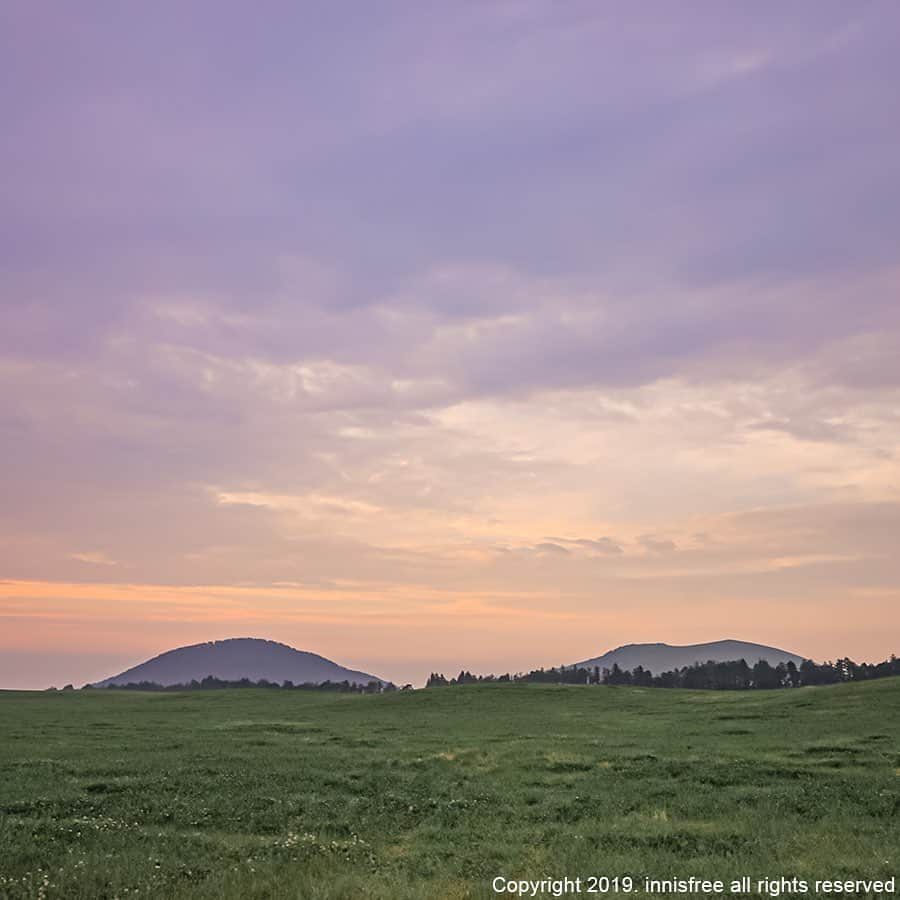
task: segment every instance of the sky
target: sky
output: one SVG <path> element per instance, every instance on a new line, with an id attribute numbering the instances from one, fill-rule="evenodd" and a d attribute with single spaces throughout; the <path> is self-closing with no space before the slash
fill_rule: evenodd
<path id="1" fill-rule="evenodd" d="M 573 662 L 629 642 L 691 643 L 730 637 L 775 645 L 816 659 L 880 660 L 900 650 L 900 62 L 900 8 L 894 2 L 568 2 L 278 2 L 8 2 L 0 10 L 0 568 L 0 688 L 95 681 L 174 646 L 234 636 L 269 637 L 399 682 L 421 683 L 430 671 L 514 671 Z"/>

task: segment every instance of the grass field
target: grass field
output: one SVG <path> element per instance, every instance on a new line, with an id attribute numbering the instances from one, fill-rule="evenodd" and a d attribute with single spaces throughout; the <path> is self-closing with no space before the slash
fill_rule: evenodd
<path id="1" fill-rule="evenodd" d="M 372 696 L 253 689 L 172 694 L 116 692 L 0 693 L 0 897 L 125 898 L 454 898 L 491 896 L 491 878 L 593 875 L 751 877 L 886 878 L 900 871 L 900 678 L 857 685 L 742 693 L 525 685 L 474 686 Z"/>

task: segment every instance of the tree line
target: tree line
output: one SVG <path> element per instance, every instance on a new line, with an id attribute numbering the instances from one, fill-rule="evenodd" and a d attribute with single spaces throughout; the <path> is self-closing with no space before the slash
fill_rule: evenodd
<path id="1" fill-rule="evenodd" d="M 645 687 L 728 690 L 775 689 L 868 680 L 900 675 L 900 661 L 894 654 L 888 660 L 874 664 L 865 663 L 857 664 L 848 657 L 819 664 L 805 659 L 798 667 L 792 660 L 774 666 L 762 659 L 751 666 L 743 659 L 725 662 L 710 661 L 655 674 L 641 666 L 625 671 L 616 664 L 611 668 L 562 666 L 548 669 L 541 668 L 524 673 L 476 676 L 466 670 L 461 671 L 457 677 L 448 679 L 441 673 L 431 673 L 425 687 L 431 688 L 465 684 L 522 682 L 527 683 L 630 685 Z"/>
<path id="2" fill-rule="evenodd" d="M 290 680 L 280 682 L 261 679 L 254 681 L 248 678 L 237 680 L 227 680 L 208 676 L 200 680 L 193 680 L 187 683 L 171 685 L 164 685 L 150 681 L 131 682 L 126 684 L 111 684 L 101 688 L 95 685 L 87 684 L 82 689 L 146 691 L 166 691 L 175 692 L 197 690 L 247 688 L 260 688 L 286 690 L 305 690 L 368 694 L 390 692 L 398 690 L 397 686 L 391 682 L 383 683 L 374 679 L 364 684 L 345 680 L 341 681 L 307 682 L 296 684 Z M 403 690 L 411 689 L 411 685 L 404 685 Z M 64 689 L 72 689 L 68 684 Z"/>

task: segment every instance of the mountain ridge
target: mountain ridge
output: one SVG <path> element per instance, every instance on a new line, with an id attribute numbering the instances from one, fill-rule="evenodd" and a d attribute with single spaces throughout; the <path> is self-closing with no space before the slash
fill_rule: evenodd
<path id="1" fill-rule="evenodd" d="M 774 666 L 781 662 L 793 661 L 798 666 L 806 657 L 778 648 L 735 639 L 724 639 L 700 644 L 672 645 L 661 642 L 622 645 L 599 656 L 575 663 L 570 667 L 591 668 L 611 668 L 615 665 L 624 670 L 634 670 L 638 665 L 656 674 L 710 661 L 725 662 L 743 659 L 751 666 L 761 659 Z"/>
<path id="2" fill-rule="evenodd" d="M 298 650 L 286 644 L 266 639 L 244 637 L 205 642 L 173 648 L 123 671 L 93 684 L 97 688 L 145 681 L 170 686 L 199 681 L 208 676 L 231 681 L 248 678 L 252 681 L 266 680 L 279 683 L 289 680 L 297 684 L 348 681 L 363 685 L 373 680 L 386 685 L 386 680 L 374 675 L 346 668 L 316 653 Z"/>

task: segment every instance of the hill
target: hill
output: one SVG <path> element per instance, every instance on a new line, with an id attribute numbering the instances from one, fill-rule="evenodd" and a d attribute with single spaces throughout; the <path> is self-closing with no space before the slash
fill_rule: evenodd
<path id="1" fill-rule="evenodd" d="M 166 686 L 189 683 L 193 680 L 199 681 L 208 676 L 231 681 L 247 678 L 253 681 L 266 680 L 280 683 L 288 679 L 296 684 L 349 681 L 364 684 L 372 681 L 385 681 L 376 676 L 346 668 L 317 654 L 297 650 L 287 645 L 269 640 L 250 638 L 235 638 L 192 645 L 170 650 L 114 676 L 96 683 L 95 688 L 146 681 Z"/>
<path id="2" fill-rule="evenodd" d="M 710 661 L 723 662 L 743 659 L 751 666 L 762 659 L 774 666 L 782 662 L 792 661 L 799 666 L 805 657 L 776 648 L 737 640 L 722 640 L 700 644 L 680 646 L 661 643 L 632 644 L 619 647 L 600 656 L 574 664 L 578 667 L 589 668 L 612 668 L 615 663 L 623 670 L 634 670 L 638 665 L 656 674 Z"/>

